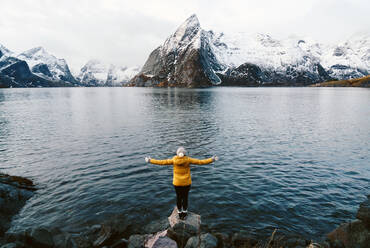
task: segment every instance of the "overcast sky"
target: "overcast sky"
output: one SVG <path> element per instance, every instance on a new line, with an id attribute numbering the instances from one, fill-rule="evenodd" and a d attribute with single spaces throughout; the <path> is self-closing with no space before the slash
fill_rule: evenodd
<path id="1" fill-rule="evenodd" d="M 195 13 L 199 18 L 202 28 L 209 30 L 229 32 L 252 32 L 267 33 L 277 38 L 285 37 L 292 34 L 308 36 L 322 42 L 336 42 L 346 39 L 355 32 L 370 32 L 370 0 L 258 0 L 254 1 L 244 0 L 181 0 L 161 0 L 155 1 L 131 0 L 1 0 L 0 29 L 0 43 L 16 53 L 37 46 L 42 46 L 51 53 L 60 58 L 65 58 L 70 66 L 75 71 L 90 59 L 99 59 L 108 63 L 131 66 L 143 64 L 151 51 L 161 44 L 186 18 Z"/>

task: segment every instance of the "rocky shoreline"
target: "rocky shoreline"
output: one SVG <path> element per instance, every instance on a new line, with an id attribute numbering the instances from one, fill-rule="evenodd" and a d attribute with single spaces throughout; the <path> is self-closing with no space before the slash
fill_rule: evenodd
<path id="1" fill-rule="evenodd" d="M 206 248 L 273 247 L 305 247 L 346 248 L 351 247 L 368 248 L 370 243 L 370 194 L 367 200 L 360 204 L 355 220 L 348 223 L 344 223 L 324 237 L 317 240 L 308 240 L 302 237 L 293 237 L 282 234 L 276 229 L 270 237 L 266 237 L 262 240 L 257 238 L 245 231 L 230 234 L 215 232 L 202 225 L 201 216 L 195 213 L 190 212 L 185 220 L 179 220 L 176 207 L 172 212 L 169 217 L 149 223 L 140 230 L 135 230 L 132 225 L 123 220 L 124 216 L 118 216 L 101 224 L 90 226 L 80 232 L 73 233 L 63 231 L 57 228 L 49 229 L 45 227 L 36 227 L 17 233 L 6 232 L 10 226 L 11 218 L 19 212 L 26 202 L 33 194 L 36 188 L 31 180 L 24 178 L 0 174 L 0 248 L 21 248 L 25 247 L 46 248 L 81 248 L 96 247 L 117 248 L 121 247 L 136 248 L 172 248 L 179 247 L 192 248 L 201 247 Z"/>

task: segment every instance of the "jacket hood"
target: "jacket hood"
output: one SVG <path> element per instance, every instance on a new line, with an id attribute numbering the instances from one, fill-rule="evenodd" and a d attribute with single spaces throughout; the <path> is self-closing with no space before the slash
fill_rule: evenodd
<path id="1" fill-rule="evenodd" d="M 184 164 L 188 161 L 188 157 L 186 155 L 182 157 L 176 156 L 173 157 L 173 160 L 177 162 L 174 163 L 181 165 Z"/>

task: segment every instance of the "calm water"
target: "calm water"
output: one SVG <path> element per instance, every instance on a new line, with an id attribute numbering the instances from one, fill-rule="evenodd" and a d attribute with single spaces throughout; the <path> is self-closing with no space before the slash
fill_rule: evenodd
<path id="1" fill-rule="evenodd" d="M 203 222 L 214 230 L 228 232 L 243 229 L 267 236 L 275 226 L 282 232 L 299 233 L 311 237 L 320 236 L 334 228 L 341 222 L 353 219 L 359 204 L 370 191 L 370 89 L 324 88 L 218 88 L 197 90 L 134 88 L 53 88 L 49 89 L 0 89 L 0 170 L 6 173 L 33 178 L 40 188 L 13 222 L 13 229 L 22 229 L 34 225 L 55 226 L 70 230 L 75 230 L 121 213 L 126 214 L 127 221 L 138 227 L 143 224 L 169 215 L 175 203 L 175 195 L 172 183 L 172 168 L 146 164 L 143 157 L 150 155 L 155 158 L 167 158 L 173 156 L 178 145 L 185 146 L 193 157 L 204 158 L 216 154 L 221 158 L 216 164 L 192 167 L 193 184 L 190 193 L 190 210 L 201 214 Z"/>

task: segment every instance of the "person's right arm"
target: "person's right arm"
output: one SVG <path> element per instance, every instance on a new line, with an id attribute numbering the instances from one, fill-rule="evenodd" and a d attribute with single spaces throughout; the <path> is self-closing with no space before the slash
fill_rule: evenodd
<path id="1" fill-rule="evenodd" d="M 171 165 L 173 164 L 173 160 L 172 159 L 160 160 L 153 159 L 149 157 L 150 158 L 146 158 L 145 160 L 150 163 L 160 165 Z"/>

